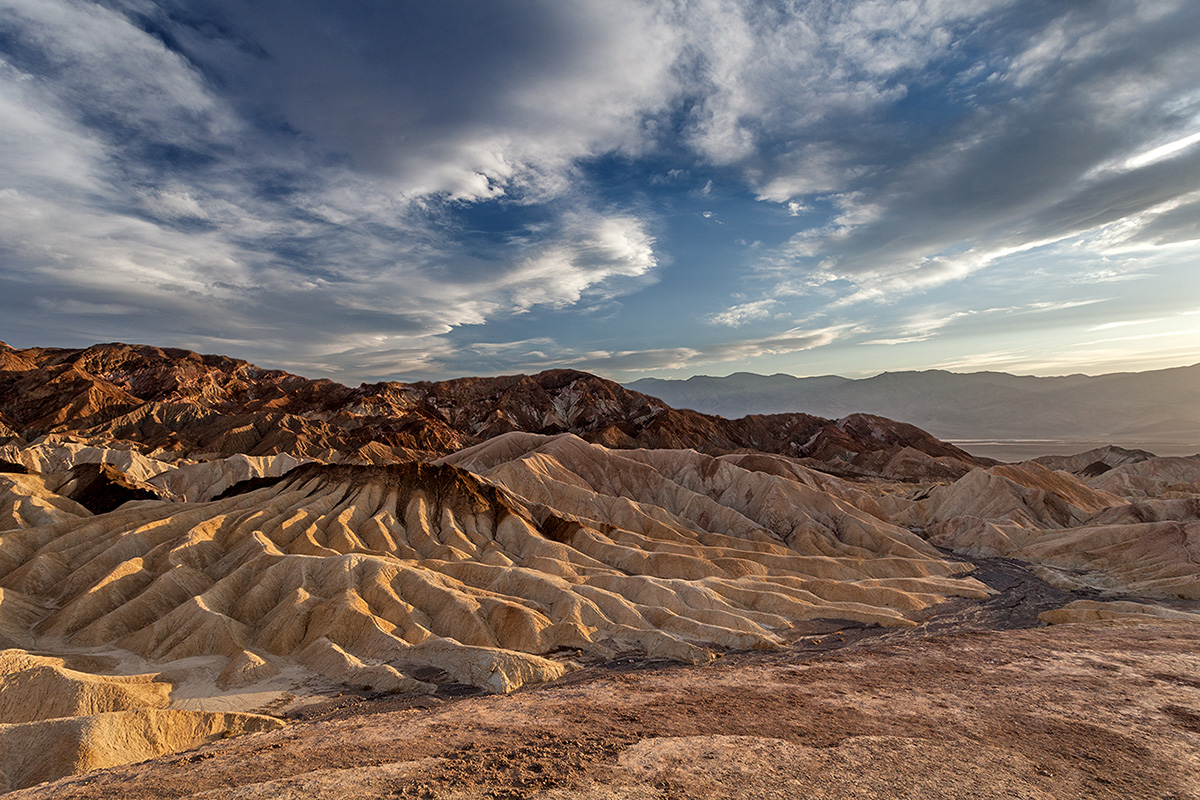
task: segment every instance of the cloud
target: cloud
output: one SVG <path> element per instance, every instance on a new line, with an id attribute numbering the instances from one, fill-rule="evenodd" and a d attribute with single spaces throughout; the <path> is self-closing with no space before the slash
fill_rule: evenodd
<path id="1" fill-rule="evenodd" d="M 894 321 L 877 319 L 857 326 L 856 333 L 875 337 L 855 340 L 856 346 L 890 346 L 951 339 L 964 336 L 978 337 L 1005 328 L 1029 330 L 1034 326 L 1047 325 L 1046 320 L 1030 320 L 1030 316 L 1052 317 L 1050 324 L 1060 324 L 1068 317 L 1064 313 L 1112 302 L 1112 298 L 1090 298 L 1086 299 L 1051 301 L 1039 301 L 1013 305 L 976 308 L 955 308 L 940 304 L 934 304 L 917 313 L 907 313 Z M 1096 309 L 1088 309 L 1084 314 L 1094 313 Z"/>
<path id="2" fill-rule="evenodd" d="M 238 104 L 287 123 L 329 151 L 344 154 L 356 168 L 391 179 L 400 192 L 412 196 L 442 194 L 459 201 L 562 193 L 567 188 L 572 161 L 616 150 L 639 152 L 653 136 L 651 123 L 677 93 L 672 65 L 679 48 L 678 32 L 652 4 L 621 0 L 603 6 L 530 0 L 485 6 L 438 3 L 364 3 L 347 10 L 316 0 L 269 0 L 251 4 L 215 1 L 171 3 L 171 29 L 185 52 L 226 86 Z"/>
<path id="3" fill-rule="evenodd" d="M 889 338 L 880 338 L 857 342 L 861 345 L 890 345 L 905 344 L 926 341 L 940 334 L 942 330 L 956 321 L 964 317 L 971 316 L 972 312 L 959 311 L 936 315 L 930 314 L 920 315 L 906 319 L 894 330 L 895 335 Z"/>
<path id="4" fill-rule="evenodd" d="M 647 223 L 626 209 L 598 208 L 576 192 L 559 193 L 555 208 L 524 224 L 496 248 L 482 249 L 464 235 L 461 201 L 509 191 L 519 184 L 544 192 L 569 179 L 571 159 L 629 143 L 649 88 L 641 88 L 642 72 L 623 65 L 626 80 L 591 67 L 654 41 L 654 27 L 642 11 L 604 21 L 608 34 L 584 35 L 596 12 L 565 17 L 553 8 L 529 4 L 505 25 L 523 43 L 543 25 L 576 26 L 551 38 L 531 75 L 506 65 L 508 102 L 521 93 L 526 107 L 507 107 L 508 128 L 481 139 L 481 125 L 495 123 L 486 107 L 466 113 L 456 134 L 439 125 L 415 128 L 427 140 L 415 148 L 397 112 L 391 78 L 409 62 L 337 62 L 359 34 L 400 53 L 363 19 L 327 40 L 313 27 L 328 19 L 315 6 L 290 6 L 281 29 L 267 23 L 266 11 L 211 7 L 219 23 L 199 25 L 191 9 L 171 17 L 147 2 L 105 6 L 59 0 L 3 0 L 0 31 L 22 46 L 0 55 L 0 279 L 9 298 L 6 319 L 34 342 L 61 341 L 61 337 L 251 344 L 249 356 L 345 375 L 430 371 L 450 354 L 451 345 L 435 337 L 502 315 L 569 306 L 585 297 L 607 298 L 647 282 L 658 262 Z M 332 79 L 358 65 L 368 71 L 331 94 L 286 82 Z M 276 107 L 253 93 L 262 77 L 285 83 Z M 467 75 L 480 101 L 491 96 L 493 75 Z M 298 68 L 299 60 L 320 56 L 335 73 Z M 51 306 L 77 319 L 65 325 L 43 317 Z M 421 84 L 429 104 L 451 87 Z M 353 103 L 375 104 L 366 116 L 350 114 Z M 96 314 L 99 309 L 137 309 L 137 314 Z M 528 119 L 530 107 L 545 102 L 543 114 Z M 580 107 L 610 104 L 583 118 Z M 240 94 L 221 81 L 238 77 Z M 244 11 L 246 27 L 228 27 Z M 388 151 L 401 160 L 382 168 Z M 304 51 L 304 41 L 325 51 Z"/>
<path id="5" fill-rule="evenodd" d="M 640 220 L 629 216 L 597 216 L 573 214 L 563 219 L 563 231 L 559 238 L 536 248 L 537 252 L 522 261 L 518 267 L 498 282 L 510 295 L 513 308 L 518 311 L 526 311 L 537 304 L 560 308 L 577 303 L 589 288 L 610 282 L 615 278 L 635 278 L 644 276 L 657 266 L 653 237 L 648 234 Z"/>
<path id="6" fill-rule="evenodd" d="M 829 182 L 837 217 L 801 232 L 761 266 L 786 278 L 788 288 L 844 283 L 839 303 L 872 302 L 925 291 L 966 278 L 1020 252 L 1067 240 L 1098 242 L 1097 232 L 1108 231 L 1108 246 L 1162 244 L 1197 238 L 1192 211 L 1200 184 L 1200 154 L 1191 144 L 1200 116 L 1200 96 L 1194 93 L 1200 74 L 1191 49 L 1198 27 L 1185 3 L 1165 3 L 1118 9 L 1108 4 L 1064 4 L 1020 22 L 1012 14 L 981 20 L 981 33 L 1009 43 L 1014 52 L 995 51 L 976 55 L 992 76 L 981 88 L 1005 98 L 1004 103 L 965 102 L 943 132 L 904 149 L 881 141 L 873 159 L 858 156 L 857 163 L 884 162 L 888 167 Z M 818 164 L 816 175 L 833 174 Z"/>
<path id="7" fill-rule="evenodd" d="M 613 377 L 620 377 L 659 370 L 691 368 L 732 361 L 743 361 L 769 355 L 782 355 L 809 350 L 831 344 L 845 328 L 839 327 L 817 330 L 794 329 L 772 336 L 715 343 L 691 347 L 672 347 L 635 350 L 598 350 L 583 352 L 560 351 L 560 356 L 536 364 L 538 368 L 568 367 L 596 372 Z"/>
<path id="8" fill-rule="evenodd" d="M 709 316 L 708 320 L 714 324 L 732 327 L 738 327 L 752 321 L 769 317 L 772 309 L 778 305 L 779 301 L 769 298 L 744 303 L 733 306 L 724 311 Z"/>
<path id="9" fill-rule="evenodd" d="M 786 8 L 758 3 L 728 3 L 711 0 L 690 7 L 688 31 L 696 56 L 692 74 L 702 88 L 688 133 L 691 144 L 714 163 L 738 166 L 761 197 L 782 203 L 806 194 L 845 189 L 848 180 L 881 165 L 872 150 L 893 136 L 905 136 L 902 126 L 892 125 L 893 134 L 877 124 L 879 114 L 907 96 L 909 82 L 919 82 L 933 63 L 951 56 L 970 29 L 1000 2 L 811 3 Z"/>
<path id="10" fill-rule="evenodd" d="M 1164 144 L 1130 158 L 1122 165 L 1127 169 L 1136 169 L 1166 158 L 1182 150 L 1200 142 L 1200 133 L 1194 133 Z"/>

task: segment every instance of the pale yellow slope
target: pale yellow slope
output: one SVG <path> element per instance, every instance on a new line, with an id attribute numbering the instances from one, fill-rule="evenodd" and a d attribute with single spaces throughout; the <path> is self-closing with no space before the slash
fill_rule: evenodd
<path id="1" fill-rule="evenodd" d="M 74 501 L 59 495 L 47 488 L 45 479 L 40 475 L 32 474 L 0 473 L 0 531 L 49 525 L 61 522 L 67 522 L 91 516 L 91 512 Z"/>
<path id="2" fill-rule="evenodd" d="M 105 463 L 116 467 L 132 479 L 144 482 L 163 472 L 170 470 L 176 463 L 147 456 L 134 450 L 101 447 L 55 437 L 46 437 L 45 441 L 23 448 L 12 446 L 0 447 L 0 456 L 15 463 L 21 463 L 33 472 L 44 474 L 64 472 L 77 465 L 87 463 Z M 177 463 L 192 463 L 187 461 Z"/>
<path id="3" fill-rule="evenodd" d="M 259 715 L 214 713 L 174 710 L 140 709 L 17 724 L 0 724 L 0 792 L 10 791 L 79 772 L 141 761 L 164 754 L 192 748 L 204 743 L 231 735 L 277 729 L 284 724 L 281 720 Z"/>
<path id="4" fill-rule="evenodd" d="M 1134 524 L 1085 526 L 1077 528 L 1047 530 L 978 521 L 974 525 L 955 528 L 930 537 L 934 543 L 970 555 L 1011 557 L 1052 568 L 1040 574 L 1046 579 L 1069 588 L 1081 586 L 1139 593 L 1150 596 L 1200 599 L 1200 522 L 1158 522 Z"/>
<path id="5" fill-rule="evenodd" d="M 0 651 L 0 723 L 21 723 L 61 717 L 93 715 L 99 713 L 137 708 L 166 708 L 169 704 L 171 685 L 157 679 L 157 675 L 103 676 L 68 669 L 61 658 L 34 655 L 22 650 L 9 649 Z"/>
<path id="6" fill-rule="evenodd" d="M 924 527 L 940 524 L 940 530 L 980 519 L 1008 523 L 1031 528 L 1062 528 L 1080 524 L 1101 509 L 1126 504 L 1126 500 L 1094 488 L 1068 473 L 1048 469 L 1032 462 L 1019 465 L 1000 465 L 988 468 L 977 468 L 950 485 L 933 488 L 926 499 L 896 517 L 903 524 Z"/>
<path id="7" fill-rule="evenodd" d="M 1089 587 L 1167 597 L 1200 598 L 1200 525 L 1193 500 L 1142 499 L 1135 503 L 1101 488 L 1126 485 L 1121 481 L 1104 484 L 1099 478 L 1086 483 L 1070 474 L 1031 463 L 976 469 L 951 485 L 933 488 L 925 498 L 896 515 L 898 521 L 924 529 L 932 543 L 969 556 L 1002 556 L 1020 559 L 1043 567 L 1042 577 L 1065 587 Z M 1180 477 L 1179 464 L 1169 464 L 1167 471 L 1145 468 L 1141 462 L 1113 470 L 1100 477 L 1140 467 L 1142 476 L 1157 476 L 1161 483 L 1140 485 L 1146 489 Z"/>
<path id="8" fill-rule="evenodd" d="M 502 691 L 562 674 L 564 665 L 541 657 L 566 648 L 602 656 L 630 649 L 686 660 L 707 659 L 710 647 L 777 647 L 777 632 L 799 618 L 838 617 L 888 624 L 910 624 L 905 614 L 951 595 L 981 596 L 986 590 L 913 536 L 801 484 L 688 452 L 669 460 L 649 453 L 619 456 L 571 437 L 557 442 L 558 454 L 527 451 L 491 469 L 499 489 L 450 466 L 402 465 L 386 468 L 305 466 L 270 488 L 206 504 L 149 504 L 63 525 L 26 529 L 0 535 L 0 585 L 56 609 L 33 628 L 38 640 L 76 647 L 117 646 L 158 663 L 214 654 L 254 669 L 298 663 L 336 681 L 406 692 L 430 688 L 412 675 L 432 669 L 450 680 Z M 244 681 L 242 667 L 229 667 L 228 682 Z"/>
<path id="9" fill-rule="evenodd" d="M 1200 496 L 1200 458 L 1160 457 L 1121 466 L 1088 480 L 1090 485 L 1104 491 L 1125 497 L 1134 498 L 1156 497 L 1161 498 L 1183 498 Z"/>
<path id="10" fill-rule="evenodd" d="M 183 464 L 160 473 L 147 482 L 162 489 L 168 497 L 189 502 L 197 502 L 210 500 L 238 482 L 254 478 L 280 476 L 310 459 L 302 459 L 286 454 L 266 456 L 249 456 L 239 454 L 229 457 L 204 462 Z"/>
<path id="11" fill-rule="evenodd" d="M 1152 604 L 1126 601 L 1106 601 L 1077 600 L 1060 608 L 1041 613 L 1038 617 L 1040 621 L 1049 624 L 1071 624 L 1100 622 L 1123 625 L 1142 624 L 1162 624 L 1163 620 L 1194 625 L 1200 624 L 1200 614 L 1181 611 Z"/>

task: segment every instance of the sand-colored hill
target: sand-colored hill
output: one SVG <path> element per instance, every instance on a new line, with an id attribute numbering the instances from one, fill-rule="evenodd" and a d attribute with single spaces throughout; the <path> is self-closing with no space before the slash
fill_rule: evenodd
<path id="1" fill-rule="evenodd" d="M 903 523 L 929 527 L 936 525 L 939 531 L 945 531 L 977 519 L 1009 523 L 1029 528 L 1062 528 L 1081 523 L 1100 510 L 1126 503 L 1121 497 L 1097 490 L 1068 473 L 1048 469 L 1034 462 L 1018 465 L 1001 465 L 972 471 L 952 484 L 934 487 L 920 503 L 911 507 Z"/>
<path id="2" fill-rule="evenodd" d="M 931 542 L 967 555 L 1002 556 L 1019 559 L 1043 567 L 1037 573 L 1045 580 L 1067 588 L 1089 587 L 1154 597 L 1200 598 L 1200 523 L 1165 522 L 1115 525 L 1093 525 L 1058 530 L 1029 528 L 980 520 L 973 525 L 965 525 L 931 536 Z"/>
<path id="3" fill-rule="evenodd" d="M 53 491 L 48 487 L 44 476 L 34 474 L 0 473 L 0 531 L 11 529 L 50 525 L 90 516 L 91 512 L 76 502 Z"/>
<path id="4" fill-rule="evenodd" d="M 86 465 L 107 466 L 119 471 L 121 475 L 113 477 L 145 486 L 161 498 L 188 502 L 212 499 L 236 483 L 255 478 L 277 477 L 308 460 L 285 453 L 269 456 L 248 456 L 238 453 L 226 456 L 218 455 L 202 460 L 186 458 L 170 452 L 154 451 L 149 456 L 133 449 L 91 445 L 61 437 L 49 436 L 32 445 L 0 445 L 0 459 L 24 468 L 27 472 L 54 477 L 49 484 L 60 493 L 69 494 L 71 490 L 64 485 L 73 477 L 68 473 Z M 327 460 L 341 460 L 335 452 L 323 452 Z"/>
<path id="5" fill-rule="evenodd" d="M 1090 484 L 1098 489 L 1129 498 L 1177 498 L 1200 497 L 1200 457 L 1165 457 L 1145 460 L 1120 466 L 1089 480 Z"/>
<path id="6" fill-rule="evenodd" d="M 0 650 L 0 723 L 8 724 L 32 722 L 55 718 L 92 715 L 135 708 L 165 708 L 169 706 L 171 685 L 150 674 L 127 676 L 100 676 L 67 668 L 63 659 L 36 655 L 20 650 Z"/>
<path id="7" fill-rule="evenodd" d="M 1042 456 L 1031 460 L 1050 469 L 1065 471 L 1084 477 L 1093 477 L 1116 467 L 1134 463 L 1156 457 L 1155 454 L 1144 450 L 1130 449 L 1110 445 L 1069 455 L 1056 455 Z"/>
<path id="8" fill-rule="evenodd" d="M 337 681 L 391 690 L 419 690 L 418 672 L 434 670 L 451 680 L 501 691 L 563 673 L 563 664 L 543 657 L 568 648 L 605 657 L 628 649 L 690 661 L 708 659 L 710 648 L 773 647 L 792 620 L 833 616 L 894 625 L 911 624 L 904 615 L 949 595 L 982 596 L 985 590 L 915 536 L 797 483 L 690 452 L 635 451 L 627 457 L 569 436 L 547 438 L 516 434 L 519 454 L 487 470 L 492 486 L 452 466 L 397 465 L 392 467 L 302 466 L 271 487 L 204 504 L 148 504 L 67 524 L 17 530 L 0 537 L 0 585 L 56 609 L 35 625 L 34 635 L 80 647 L 115 646 L 157 662 L 217 654 L 232 660 L 299 663 Z M 489 453 L 466 451 L 463 459 L 488 460 Z M 515 444 L 503 436 L 497 449 Z"/>
<path id="9" fill-rule="evenodd" d="M 0 769 L 11 789 L 84 769 L 127 762 L 268 724 L 253 717 L 192 713 L 206 691 L 219 709 L 247 696 L 260 706 L 311 679 L 384 692 L 430 692 L 445 684 L 465 684 L 496 693 L 560 677 L 579 659 L 602 659 L 629 653 L 702 663 L 722 649 L 779 648 L 793 623 L 818 616 L 910 627 L 915 613 L 949 596 L 984 597 L 988 590 L 911 533 L 872 516 L 849 501 L 870 505 L 869 494 L 781 458 L 777 474 L 690 451 L 611 451 L 573 436 L 512 433 L 460 453 L 446 463 L 373 466 L 307 464 L 270 479 L 291 464 L 286 457 L 201 462 L 122 459 L 174 499 L 142 500 L 97 515 L 46 488 L 84 467 L 97 468 L 108 454 L 91 449 L 37 450 L 22 461 L 59 470 L 48 474 L 4 474 L 11 525 L 0 534 L 0 644 L 13 649 L 0 654 L 0 741 L 29 743 L 12 749 Z M 61 659 L 28 654 L 31 649 L 63 653 L 107 653 L 119 663 L 153 664 L 161 675 L 70 670 Z M 240 476 L 251 477 L 220 500 L 197 502 Z M 43 740 L 56 742 L 42 758 L 30 746 Z M 191 687 L 176 697 L 176 680 Z"/>
<path id="10" fill-rule="evenodd" d="M 19 649 L 0 650 L 0 793 L 83 771 L 135 762 L 239 733 L 270 730 L 283 726 L 281 721 L 258 715 L 169 710 L 172 685 L 154 674 L 107 676 L 69 669 L 62 658 L 34 655 Z"/>
<path id="11" fill-rule="evenodd" d="M 166 497 L 187 502 L 197 502 L 211 500 L 224 492 L 235 484 L 252 479 L 280 477 L 306 460 L 284 453 L 279 455 L 254 457 L 237 454 L 224 458 L 201 462 L 184 464 L 161 473 L 148 481 Z"/>
<path id="12" fill-rule="evenodd" d="M 376 467 L 305 465 L 267 486 L 206 503 L 140 502 L 100 515 L 61 515 L 44 525 L 11 529 L 0 535 L 0 574 L 7 646 L 129 654 L 222 698 L 252 696 L 262 705 L 307 678 L 390 692 L 429 692 L 444 684 L 467 684 L 498 693 L 561 676 L 577 658 L 607 658 L 630 652 L 685 661 L 706 661 L 717 649 L 780 648 L 781 636 L 796 620 L 834 616 L 887 625 L 912 625 L 912 614 L 948 596 L 982 597 L 987 591 L 917 538 L 809 485 L 690 451 L 611 451 L 573 437 L 510 434 L 459 455 L 485 478 L 447 464 Z M 56 735 L 94 744 L 127 720 L 135 727 L 131 755 L 198 741 L 187 716 L 179 735 L 159 730 L 176 717 L 150 718 L 120 705 L 176 710 L 182 700 L 166 696 L 166 684 L 143 677 L 90 676 L 46 663 L 28 667 L 12 659 L 2 667 L 23 690 L 8 702 L 28 708 L 27 694 L 53 692 L 66 704 L 52 714 L 77 720 L 51 725 Z M 33 780 L 27 764 L 6 768 L 11 786 Z M 115 762 L 116 755 L 68 764 L 64 770 Z M 4 735 L 36 738 L 34 730 L 13 728 Z M 203 465 L 184 465 L 159 474 L 190 473 Z M 10 476 L 34 484 L 40 476 Z"/>
<path id="13" fill-rule="evenodd" d="M 1042 800 L 1155 800 L 1196 797 L 1200 787 L 1195 745 L 1200 704 L 1200 624 L 1149 619 L 1138 624 L 1086 623 L 1021 630 L 965 632 L 847 645 L 835 650 L 739 654 L 700 668 L 641 664 L 638 669 L 598 668 L 574 674 L 560 683 L 508 695 L 488 695 L 417 707 L 401 698 L 368 699 L 322 710 L 279 731 L 207 744 L 195 752 L 62 780 L 18 794 L 19 800 L 264 800 L 413 798 L 566 800 L 804 798 L 808 800 L 1019 798 Z"/>
<path id="14" fill-rule="evenodd" d="M 1102 509 L 1087 519 L 1086 524 L 1093 525 L 1134 524 L 1148 522 L 1178 521 L 1183 522 L 1200 521 L 1200 496 L 1164 499 L 1135 499 L 1130 502 Z"/>
<path id="15" fill-rule="evenodd" d="M 1041 613 L 1038 620 L 1048 624 L 1071 624 L 1104 622 L 1114 624 L 1141 624 L 1148 623 L 1159 624 L 1163 621 L 1173 621 L 1194 626 L 1200 623 L 1200 614 L 1182 611 L 1145 603 L 1125 601 L 1111 601 L 1077 600 L 1060 608 Z"/>
<path id="16" fill-rule="evenodd" d="M 76 773 L 143 761 L 163 754 L 176 752 L 233 735 L 271 730 L 283 727 L 283 721 L 263 715 L 147 709 L 142 708 L 18 724 L 0 724 L 0 792 L 15 790 Z"/>
<path id="17" fill-rule="evenodd" d="M 12 590 L 0 589 L 0 648 L 5 649 L 30 647 L 33 641 L 32 627 L 48 613 L 48 609 L 35 599 Z"/>
<path id="18" fill-rule="evenodd" d="M 1200 507 L 1200 496 L 1186 491 L 1194 460 L 1153 458 L 1129 463 L 1086 480 L 1033 462 L 976 469 L 956 481 L 934 485 L 914 493 L 893 492 L 879 496 L 879 514 L 897 525 L 921 532 L 930 542 L 968 557 L 1009 556 L 1038 565 L 1042 577 L 1059 586 L 1135 593 L 1155 597 L 1200 598 Z M 1134 501 L 1106 489 L 1122 489 Z"/>
<path id="19" fill-rule="evenodd" d="M 115 467 L 132 480 L 146 482 L 171 469 L 178 463 L 192 463 L 186 460 L 180 462 L 174 458 L 165 458 L 162 452 L 147 455 L 127 445 L 123 447 L 90 445 L 70 437 L 48 436 L 33 444 L 0 446 L 0 458 L 22 465 L 30 472 L 47 475 L 67 472 L 71 469 L 84 464 L 105 464 Z"/>

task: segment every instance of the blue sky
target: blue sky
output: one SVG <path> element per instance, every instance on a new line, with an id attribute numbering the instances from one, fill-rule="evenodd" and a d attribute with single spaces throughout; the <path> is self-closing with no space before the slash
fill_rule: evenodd
<path id="1" fill-rule="evenodd" d="M 223 353 L 313 376 L 340 380 L 427 379 L 576 367 L 621 380 L 749 371 L 864 376 L 887 370 L 938 368 L 1053 374 L 1147 369 L 1200 362 L 1200 17 L 1190 0 L 911 0 L 810 2 L 732 0 L 444 2 L 333 0 L 0 0 L 0 338 L 16 346 L 134 341 Z"/>

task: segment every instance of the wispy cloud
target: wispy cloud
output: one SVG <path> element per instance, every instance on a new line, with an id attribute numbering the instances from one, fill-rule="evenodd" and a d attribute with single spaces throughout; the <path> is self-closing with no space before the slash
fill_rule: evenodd
<path id="1" fill-rule="evenodd" d="M 832 328 L 816 330 L 794 329 L 774 336 L 736 340 L 693 347 L 670 347 L 633 350 L 597 350 L 577 352 L 556 348 L 557 356 L 536 362 L 538 368 L 568 367 L 595 372 L 617 379 L 624 379 L 655 370 L 695 368 L 709 365 L 805 351 L 828 345 L 836 340 L 845 328 Z"/>
<path id="2" fill-rule="evenodd" d="M 1190 52 L 1197 26 L 1184 19 L 1186 4 L 1168 3 L 1117 13 L 1115 7 L 1062 5 L 1036 28 L 1023 28 L 1011 15 L 986 22 L 977 36 L 1000 35 L 1016 47 L 1010 54 L 978 52 L 976 64 L 992 75 L 978 89 L 1006 96 L 1005 104 L 983 105 L 978 96 L 964 100 L 945 135 L 926 138 L 917 148 L 901 149 L 897 143 L 877 142 L 874 155 L 888 166 L 827 183 L 841 212 L 837 218 L 799 233 L 766 264 L 787 279 L 786 286 L 846 283 L 840 303 L 880 302 L 962 280 L 1014 254 L 1050 243 L 1076 239 L 1100 243 L 1096 233 L 1106 232 L 1106 247 L 1136 240 L 1140 245 L 1200 237 L 1192 211 L 1200 181 L 1200 151 L 1193 152 L 1195 120 L 1200 118 L 1200 97 L 1193 92 L 1200 72 Z M 1124 156 L 1137 141 L 1160 141 L 1171 130 L 1188 134 L 1129 159 Z M 1123 170 L 1096 172 L 1096 166 L 1122 162 Z M 811 158 L 818 174 L 829 173 Z"/>

